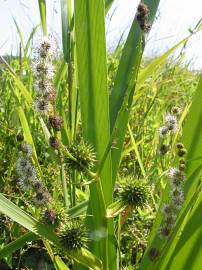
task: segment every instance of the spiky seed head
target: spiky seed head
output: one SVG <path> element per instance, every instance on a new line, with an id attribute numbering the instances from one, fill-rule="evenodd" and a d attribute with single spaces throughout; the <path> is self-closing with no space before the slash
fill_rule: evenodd
<path id="1" fill-rule="evenodd" d="M 80 172 L 86 173 L 84 168 L 88 169 L 92 169 L 94 166 L 96 160 L 94 151 L 92 146 L 82 140 L 80 142 L 76 142 L 70 146 L 69 151 L 74 158 L 78 161 L 74 161 L 70 158 L 66 158 L 66 163 L 68 167 L 76 170 Z"/>
<path id="2" fill-rule="evenodd" d="M 55 149 L 59 149 L 60 144 L 58 138 L 56 137 L 51 136 L 49 139 L 49 143 L 51 147 Z"/>
<path id="3" fill-rule="evenodd" d="M 129 179 L 130 183 L 126 183 L 121 189 L 120 196 L 123 202 L 124 202 L 130 206 L 135 207 L 139 207 L 143 208 L 146 204 L 148 202 L 149 196 L 149 189 L 147 185 L 143 181 L 139 180 L 133 180 Z"/>
<path id="4" fill-rule="evenodd" d="M 53 128 L 54 129 L 57 131 L 61 130 L 63 123 L 63 119 L 58 115 L 51 115 L 53 116 L 49 116 L 49 122 L 50 124 Z"/>
<path id="5" fill-rule="evenodd" d="M 148 252 L 148 255 L 151 261 L 155 261 L 160 255 L 160 253 L 159 249 L 155 248 L 156 247 L 151 247 Z"/>
<path id="6" fill-rule="evenodd" d="M 85 228 L 82 224 L 79 223 L 74 221 L 75 222 L 70 222 L 63 226 L 59 234 L 59 237 L 61 245 L 65 250 L 70 251 L 74 251 L 79 250 L 83 247 L 86 247 L 88 241 L 87 232 Z"/>

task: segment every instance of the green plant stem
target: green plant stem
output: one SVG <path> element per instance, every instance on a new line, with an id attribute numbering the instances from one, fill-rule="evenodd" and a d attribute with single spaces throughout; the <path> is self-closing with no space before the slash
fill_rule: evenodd
<path id="1" fill-rule="evenodd" d="M 60 176 L 62 185 L 63 192 L 65 204 L 66 209 L 68 210 L 69 208 L 69 203 L 68 194 L 66 180 L 65 169 L 65 165 L 63 164 L 61 164 L 60 172 Z"/>

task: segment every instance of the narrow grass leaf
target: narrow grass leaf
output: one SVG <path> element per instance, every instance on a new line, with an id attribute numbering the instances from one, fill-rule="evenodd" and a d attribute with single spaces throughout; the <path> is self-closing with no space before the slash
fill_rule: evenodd
<path id="1" fill-rule="evenodd" d="M 33 232 L 29 232 L 21 236 L 15 240 L 10 243 L 6 245 L 2 248 L 0 250 L 0 259 L 2 259 L 7 256 L 10 255 L 19 249 L 23 247 L 29 242 L 31 242 L 38 239 L 38 236 L 32 233 Z"/>
<path id="2" fill-rule="evenodd" d="M 40 13 L 41 24 L 43 35 L 46 35 L 47 34 L 47 30 L 46 17 L 46 0 L 38 0 L 38 4 Z"/>

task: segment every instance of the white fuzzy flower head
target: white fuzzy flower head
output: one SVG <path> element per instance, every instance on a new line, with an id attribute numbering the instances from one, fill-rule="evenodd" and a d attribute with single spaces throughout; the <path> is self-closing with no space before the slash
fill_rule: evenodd
<path id="1" fill-rule="evenodd" d="M 57 53 L 57 43 L 55 39 L 52 36 L 48 35 L 50 36 L 46 36 L 42 37 L 37 43 L 37 45 L 34 50 L 34 51 L 37 55 L 38 58 L 42 58 L 44 59 L 50 57 L 55 57 Z"/>
<path id="2" fill-rule="evenodd" d="M 29 160 L 28 160 L 23 157 L 19 157 L 16 163 L 16 170 L 18 174 L 19 175 L 23 175 L 25 170 L 27 169 L 25 168 L 30 166 L 30 164 Z"/>
<path id="3" fill-rule="evenodd" d="M 18 180 L 17 184 L 21 190 L 26 191 L 30 190 L 32 187 L 32 181 L 30 181 L 30 179 L 23 177 Z"/>
<path id="4" fill-rule="evenodd" d="M 30 144 L 26 143 L 22 143 L 20 146 L 20 150 L 28 157 L 31 157 L 32 155 L 33 150 L 32 152 L 32 146 Z"/>
<path id="5" fill-rule="evenodd" d="M 30 181 L 35 181 L 36 179 L 36 169 L 31 165 L 29 166 L 27 166 L 24 171 L 24 178 L 25 178 Z"/>
<path id="6" fill-rule="evenodd" d="M 182 110 L 180 109 L 182 108 L 180 108 L 176 106 L 172 108 L 172 113 L 175 115 L 179 116 Z"/>
<path id="7" fill-rule="evenodd" d="M 174 224 L 175 224 L 176 220 L 176 215 L 172 213 L 170 214 L 166 216 L 165 215 L 164 223 L 166 226 L 167 227 L 171 227 L 171 229 Z"/>
<path id="8" fill-rule="evenodd" d="M 42 98 L 38 98 L 35 102 L 35 107 L 38 113 L 39 112 L 41 114 L 47 114 L 50 110 L 50 103 L 46 100 Z"/>
<path id="9" fill-rule="evenodd" d="M 168 127 L 167 126 L 163 126 L 159 128 L 158 133 L 159 131 L 159 135 L 162 139 L 168 132 Z"/>
<path id="10" fill-rule="evenodd" d="M 171 191 L 171 197 L 174 205 L 176 209 L 180 209 L 181 208 L 184 201 L 184 194 L 183 190 L 179 187 L 175 188 L 174 187 Z"/>
<path id="11" fill-rule="evenodd" d="M 173 208 L 174 210 L 173 205 L 169 204 L 164 204 L 161 210 L 164 215 L 169 215 L 173 213 Z"/>
<path id="12" fill-rule="evenodd" d="M 159 235 L 161 239 L 167 238 L 170 234 L 171 230 L 170 226 L 162 225 L 161 226 L 159 230 Z"/>
<path id="13" fill-rule="evenodd" d="M 165 117 L 165 123 L 167 128 L 174 133 L 177 131 L 178 125 L 178 121 L 176 117 L 176 116 L 169 114 L 168 113 Z"/>
<path id="14" fill-rule="evenodd" d="M 35 77 L 40 80 L 52 80 L 54 76 L 54 67 L 52 63 L 47 61 L 43 61 L 35 59 L 32 63 L 32 70 Z"/>
<path id="15" fill-rule="evenodd" d="M 34 88 L 36 92 L 42 95 L 46 95 L 54 91 L 55 91 L 55 89 L 52 83 L 48 80 L 44 79 L 39 79 L 41 80 L 37 80 L 34 84 Z"/>
<path id="16" fill-rule="evenodd" d="M 171 183 L 174 187 L 178 187 L 179 186 L 184 182 L 185 178 L 185 177 L 184 173 L 177 168 L 171 168 L 168 173 L 168 177 L 170 178 L 171 182 Z"/>

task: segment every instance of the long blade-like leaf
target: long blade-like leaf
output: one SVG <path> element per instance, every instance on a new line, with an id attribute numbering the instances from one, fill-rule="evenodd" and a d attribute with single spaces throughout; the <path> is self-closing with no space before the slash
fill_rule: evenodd
<path id="1" fill-rule="evenodd" d="M 46 17 L 46 0 L 38 0 L 39 9 L 40 13 L 41 25 L 43 33 L 43 35 L 46 35 L 47 34 L 47 30 Z"/>
<path id="2" fill-rule="evenodd" d="M 114 143 L 112 150 L 112 154 L 113 176 L 112 178 L 114 183 L 116 177 L 117 171 L 119 164 L 124 139 L 127 127 L 127 124 L 129 117 L 130 110 L 135 89 L 137 77 L 144 48 L 145 42 L 143 33 L 138 24 L 136 17 L 135 17 L 133 22 L 126 42 L 123 50 L 118 69 L 115 80 L 114 87 L 111 94 L 110 99 L 110 125 Z M 148 1 L 144 1 L 148 6 L 150 10 L 150 21 L 152 24 L 159 4 L 159 0 L 152 1 L 146 0 Z"/>
<path id="3" fill-rule="evenodd" d="M 107 86 L 107 73 L 106 52 L 105 29 L 105 17 L 104 2 L 101 0 L 90 1 L 92 0 L 75 0 L 75 28 L 76 38 L 77 60 L 79 87 L 83 133 L 87 141 L 91 143 L 94 147 L 97 155 L 97 159 L 101 160 L 110 137 L 109 120 L 109 110 Z M 89 224 L 93 225 L 92 231 L 107 231 L 105 215 L 106 210 L 104 205 L 105 202 L 108 206 L 112 201 L 111 161 L 110 155 L 109 154 L 104 166 L 100 177 L 101 181 L 101 190 L 99 187 L 99 183 L 92 184 L 90 188 L 91 193 L 90 200 L 90 206 L 92 207 L 93 219 L 89 217 Z M 109 221 L 109 239 L 110 237 L 109 247 L 107 247 L 108 241 L 107 237 L 105 238 L 101 238 L 100 241 L 93 241 L 93 249 L 96 255 L 102 258 L 104 269 L 108 269 L 108 264 L 107 260 L 110 256 L 110 263 L 111 261 L 110 269 L 116 269 L 116 255 L 113 240 L 113 225 L 111 221 Z M 102 200 L 102 190 L 104 196 L 104 203 Z"/>

